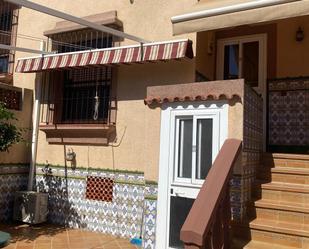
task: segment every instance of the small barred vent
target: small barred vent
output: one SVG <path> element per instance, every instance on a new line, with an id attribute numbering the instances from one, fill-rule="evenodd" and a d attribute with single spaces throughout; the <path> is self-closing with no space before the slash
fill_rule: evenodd
<path id="1" fill-rule="evenodd" d="M 87 199 L 103 201 L 110 202 L 112 202 L 113 196 L 113 192 L 114 180 L 110 178 L 103 177 L 99 177 L 89 176 L 87 178 L 86 197 Z"/>
<path id="2" fill-rule="evenodd" d="M 22 93 L 18 91 L 7 89 L 0 88 L 0 102 L 3 102 L 8 109 L 19 110 L 21 109 L 21 95 Z"/>

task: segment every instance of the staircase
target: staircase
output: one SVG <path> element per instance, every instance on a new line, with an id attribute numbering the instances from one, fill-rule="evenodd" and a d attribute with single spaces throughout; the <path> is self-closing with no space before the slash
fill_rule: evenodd
<path id="1" fill-rule="evenodd" d="M 236 225 L 233 230 L 235 238 L 233 248 L 256 249 L 293 249 L 298 248 L 305 249 L 309 249 L 309 155 L 281 154 L 265 154 L 263 163 L 257 173 L 258 183 L 255 190 L 255 201 L 249 209 L 248 214 L 250 221 L 245 225 Z"/>

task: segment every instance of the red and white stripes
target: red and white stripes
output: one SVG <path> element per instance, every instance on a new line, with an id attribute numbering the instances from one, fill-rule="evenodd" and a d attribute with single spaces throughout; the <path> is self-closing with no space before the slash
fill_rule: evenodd
<path id="1" fill-rule="evenodd" d="M 22 73 L 43 71 L 46 70 L 59 69 L 97 65 L 106 65 L 121 64 L 138 63 L 154 61 L 178 59 L 184 58 L 186 57 L 191 58 L 193 57 L 192 46 L 192 42 L 186 39 L 186 40 L 171 41 L 165 42 L 144 44 L 143 46 L 139 45 L 104 49 L 98 49 L 91 51 L 83 51 L 70 53 L 56 54 L 37 57 L 19 59 L 16 68 L 16 72 Z"/>

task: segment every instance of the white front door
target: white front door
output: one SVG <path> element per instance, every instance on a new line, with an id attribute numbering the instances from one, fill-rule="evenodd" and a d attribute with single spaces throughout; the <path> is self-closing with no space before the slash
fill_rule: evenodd
<path id="1" fill-rule="evenodd" d="M 267 57 L 266 59 L 267 50 L 266 52 L 267 38 L 266 34 L 257 34 L 259 35 L 244 36 L 218 40 L 217 49 L 217 80 L 223 80 L 243 78 L 245 79 L 246 83 L 252 87 L 263 96 L 265 95 L 266 85 Z"/>
<path id="2" fill-rule="evenodd" d="M 157 247 L 161 249 L 168 248 L 183 248 L 183 245 L 179 237 L 181 228 L 202 185 L 210 169 L 215 158 L 227 135 L 227 108 L 226 104 L 213 104 L 209 106 L 201 105 L 196 106 L 190 105 L 185 108 L 179 106 L 175 108 L 171 107 L 162 111 L 161 131 L 161 145 L 160 166 L 158 208 Z M 168 135 L 163 134 L 167 131 Z M 164 239 L 164 243 L 160 238 Z M 164 230 L 165 236 L 163 235 Z"/>
<path id="3" fill-rule="evenodd" d="M 265 151 L 266 147 L 266 131 L 267 127 L 266 122 L 267 118 L 266 117 L 267 110 L 266 103 L 266 97 L 267 67 L 267 34 L 255 34 L 257 35 L 244 36 L 218 40 L 217 47 L 217 80 L 223 80 L 243 78 L 247 84 L 253 88 L 256 92 L 262 96 L 263 100 L 263 135 L 264 139 L 263 146 Z"/>

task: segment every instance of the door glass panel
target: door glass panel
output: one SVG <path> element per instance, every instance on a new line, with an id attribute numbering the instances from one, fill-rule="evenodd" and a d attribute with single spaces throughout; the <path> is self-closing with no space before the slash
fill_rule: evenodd
<path id="1" fill-rule="evenodd" d="M 238 79 L 239 75 L 239 45 L 237 44 L 233 44 L 235 45 L 226 45 L 224 48 L 224 80 L 231 79 Z"/>
<path id="2" fill-rule="evenodd" d="M 257 41 L 253 42 L 248 42 L 243 44 L 243 77 L 245 80 L 247 84 L 248 84 L 252 87 L 258 87 L 259 71 L 259 43 L 260 42 Z"/>
<path id="3" fill-rule="evenodd" d="M 181 228 L 184 223 L 187 216 L 193 204 L 194 200 L 189 198 L 171 196 L 170 203 L 170 230 L 169 243 L 169 247 L 176 248 L 184 248 L 183 242 L 180 239 L 180 232 Z"/>
<path id="4" fill-rule="evenodd" d="M 181 178 L 191 178 L 192 174 L 192 143 L 193 119 L 182 119 L 184 120 L 179 120 L 179 140 L 178 151 L 178 177 Z"/>
<path id="5" fill-rule="evenodd" d="M 200 179 L 204 180 L 206 177 L 212 165 L 213 149 L 213 119 L 208 118 L 210 119 L 198 119 L 197 122 L 197 128 L 196 139 L 197 143 L 196 150 L 196 179 Z"/>

